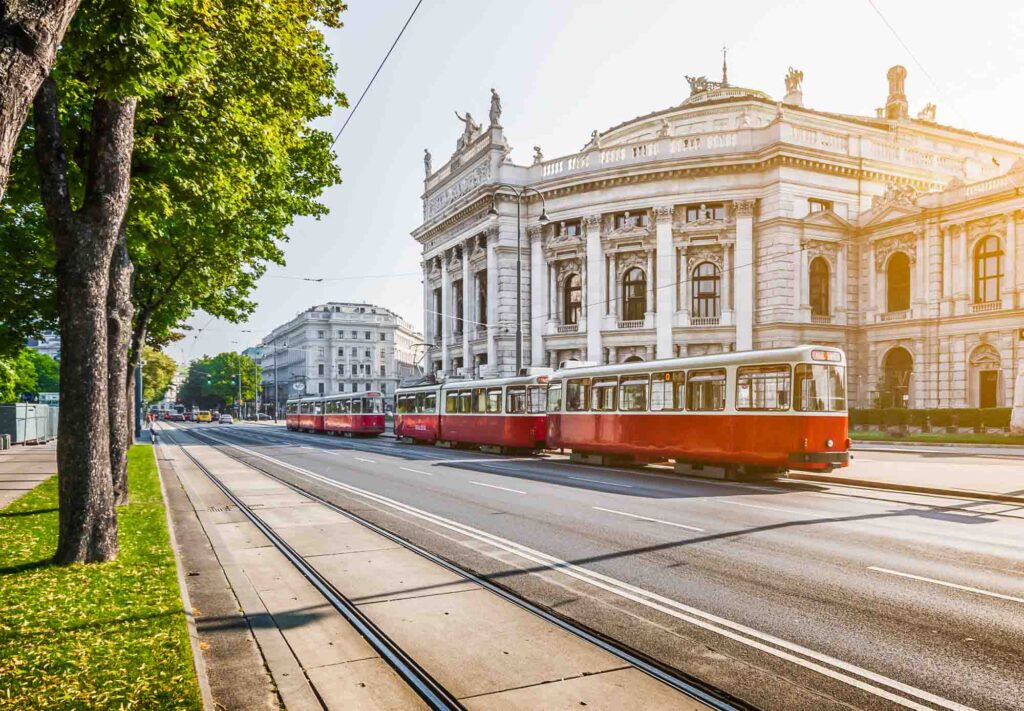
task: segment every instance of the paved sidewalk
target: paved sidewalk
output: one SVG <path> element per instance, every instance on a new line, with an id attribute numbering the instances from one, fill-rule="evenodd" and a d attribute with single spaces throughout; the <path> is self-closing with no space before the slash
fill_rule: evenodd
<path id="1" fill-rule="evenodd" d="M 919 442 L 907 441 L 898 442 L 890 441 L 860 441 L 854 440 L 852 444 L 852 451 L 922 452 L 950 454 L 967 454 L 983 456 L 997 455 L 1024 458 L 1024 445 Z"/>
<path id="2" fill-rule="evenodd" d="M 988 450 L 975 452 L 925 447 L 910 449 L 854 449 L 851 466 L 826 474 L 814 474 L 803 472 L 790 472 L 789 479 L 855 485 L 909 492 L 973 498 L 1013 503 L 1024 503 L 1024 462 L 1019 455 L 1006 455 Z"/>
<path id="3" fill-rule="evenodd" d="M 44 445 L 16 445 L 9 449 L 0 451 L 0 509 L 4 508 L 16 499 L 47 479 L 56 474 L 56 440 Z"/>

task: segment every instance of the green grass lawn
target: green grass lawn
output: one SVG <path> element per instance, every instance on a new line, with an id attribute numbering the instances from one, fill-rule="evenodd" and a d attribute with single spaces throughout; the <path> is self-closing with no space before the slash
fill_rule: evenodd
<path id="1" fill-rule="evenodd" d="M 851 431 L 850 436 L 853 441 L 868 441 L 940 443 L 985 444 L 1024 445 L 1024 436 L 975 433 L 959 433 L 955 434 L 939 433 L 911 433 L 904 437 L 894 437 L 887 432 L 877 431 Z"/>
<path id="2" fill-rule="evenodd" d="M 201 709 L 200 700 L 165 519 L 164 507 L 152 446 L 136 444 L 129 453 L 130 504 L 119 509 L 120 556 L 108 564 L 54 566 L 49 561 L 55 549 L 58 525 L 56 476 L 0 511 L 0 707 L 21 709 L 76 708 Z"/>

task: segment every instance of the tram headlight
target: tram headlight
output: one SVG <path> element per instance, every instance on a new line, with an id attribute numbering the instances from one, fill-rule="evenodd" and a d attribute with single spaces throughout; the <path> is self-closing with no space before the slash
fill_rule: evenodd
<path id="1" fill-rule="evenodd" d="M 827 448 L 832 448 L 834 445 L 834 441 L 831 439 L 827 439 L 825 443 Z"/>

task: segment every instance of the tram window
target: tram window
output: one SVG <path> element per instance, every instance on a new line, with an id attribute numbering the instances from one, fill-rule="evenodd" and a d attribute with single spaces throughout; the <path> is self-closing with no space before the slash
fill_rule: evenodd
<path id="1" fill-rule="evenodd" d="M 528 399 L 528 412 L 531 414 L 542 414 L 545 410 L 545 388 L 541 384 L 527 387 Z"/>
<path id="2" fill-rule="evenodd" d="M 326 414 L 334 414 L 336 411 L 336 402 L 332 400 L 325 401 L 324 410 Z"/>
<path id="3" fill-rule="evenodd" d="M 800 364 L 795 367 L 795 391 L 794 404 L 797 410 L 814 412 L 829 411 L 838 412 L 847 410 L 846 393 L 845 368 L 841 366 Z"/>
<path id="4" fill-rule="evenodd" d="M 314 411 L 313 409 L 313 414 L 319 415 L 323 414 L 323 401 L 317 401 L 313 403 Z"/>
<path id="5" fill-rule="evenodd" d="M 489 388 L 487 391 L 487 395 L 486 412 L 489 414 L 497 414 L 501 413 L 502 388 Z"/>
<path id="6" fill-rule="evenodd" d="M 379 397 L 370 397 L 364 399 L 364 412 L 375 414 L 383 414 L 383 398 Z"/>
<path id="7" fill-rule="evenodd" d="M 343 414 L 350 414 L 352 406 L 352 397 L 347 397 L 342 400 L 340 405 L 339 412 Z"/>
<path id="8" fill-rule="evenodd" d="M 566 381 L 566 412 L 583 411 L 589 409 L 589 401 L 590 379 L 578 379 Z"/>
<path id="9" fill-rule="evenodd" d="M 647 393 L 650 380 L 648 375 L 622 376 L 619 386 L 619 410 L 626 412 L 647 411 Z"/>
<path id="10" fill-rule="evenodd" d="M 562 407 L 562 384 L 560 380 L 555 382 L 549 383 L 547 391 L 547 412 L 560 412 Z"/>
<path id="11" fill-rule="evenodd" d="M 472 392 L 471 412 L 475 414 L 481 414 L 487 412 L 487 397 L 485 388 L 475 388 Z"/>
<path id="12" fill-rule="evenodd" d="M 470 414 L 472 411 L 471 403 L 472 395 L 472 390 L 465 390 L 459 391 L 459 414 Z"/>
<path id="13" fill-rule="evenodd" d="M 351 414 L 362 414 L 362 398 L 351 398 L 349 401 L 351 409 Z"/>
<path id="14" fill-rule="evenodd" d="M 526 390 L 524 386 L 518 386 L 516 387 L 507 387 L 507 393 L 506 412 L 509 414 L 523 414 L 527 412 Z"/>
<path id="15" fill-rule="evenodd" d="M 596 411 L 614 411 L 616 408 L 616 390 L 618 383 L 618 378 L 614 377 L 596 378 L 593 379 L 592 392 L 592 409 Z"/>
<path id="16" fill-rule="evenodd" d="M 432 414 L 436 412 L 437 408 L 437 394 L 432 392 L 426 394 L 423 401 L 423 412 Z"/>
<path id="17" fill-rule="evenodd" d="M 650 404 L 650 410 L 654 412 L 663 411 L 680 411 L 684 409 L 685 393 L 685 372 L 681 371 L 653 373 L 651 377 Z"/>
<path id="18" fill-rule="evenodd" d="M 456 414 L 458 411 L 458 392 L 448 392 L 446 395 L 445 412 L 448 414 Z"/>
<path id="19" fill-rule="evenodd" d="M 770 365 L 741 367 L 737 369 L 736 392 L 736 410 L 789 410 L 791 378 L 789 365 Z"/>
<path id="20" fill-rule="evenodd" d="M 411 411 L 410 406 L 415 402 L 415 396 L 407 396 L 403 395 L 396 398 L 396 410 L 397 414 L 406 414 Z"/>
<path id="21" fill-rule="evenodd" d="M 693 411 L 719 411 L 725 408 L 726 371 L 722 369 L 690 371 L 686 385 L 687 398 L 686 409 Z"/>

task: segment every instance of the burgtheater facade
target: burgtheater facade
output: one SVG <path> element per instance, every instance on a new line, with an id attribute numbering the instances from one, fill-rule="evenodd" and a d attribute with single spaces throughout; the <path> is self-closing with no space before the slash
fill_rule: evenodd
<path id="1" fill-rule="evenodd" d="M 839 346 L 849 354 L 851 403 L 860 406 L 959 407 L 1012 405 L 1024 344 L 1024 145 L 938 124 L 933 104 L 911 118 L 904 90 L 905 70 L 898 66 L 888 70 L 888 97 L 874 117 L 837 114 L 803 107 L 801 72 L 789 69 L 783 100 L 727 83 L 689 77 L 690 95 L 680 104 L 593 134 L 579 153 L 547 160 L 536 146 L 532 165 L 514 164 L 501 126 L 501 99 L 492 91 L 489 126 L 479 126 L 468 113 L 453 156 L 436 170 L 426 152 L 422 223 L 412 234 L 421 245 L 428 361 L 442 377 L 508 375 L 515 369 L 517 255 L 522 269 L 523 365 L 552 366 L 569 359 L 610 363 L 809 343 Z M 524 191 L 517 233 L 517 200 L 511 188 Z"/>

